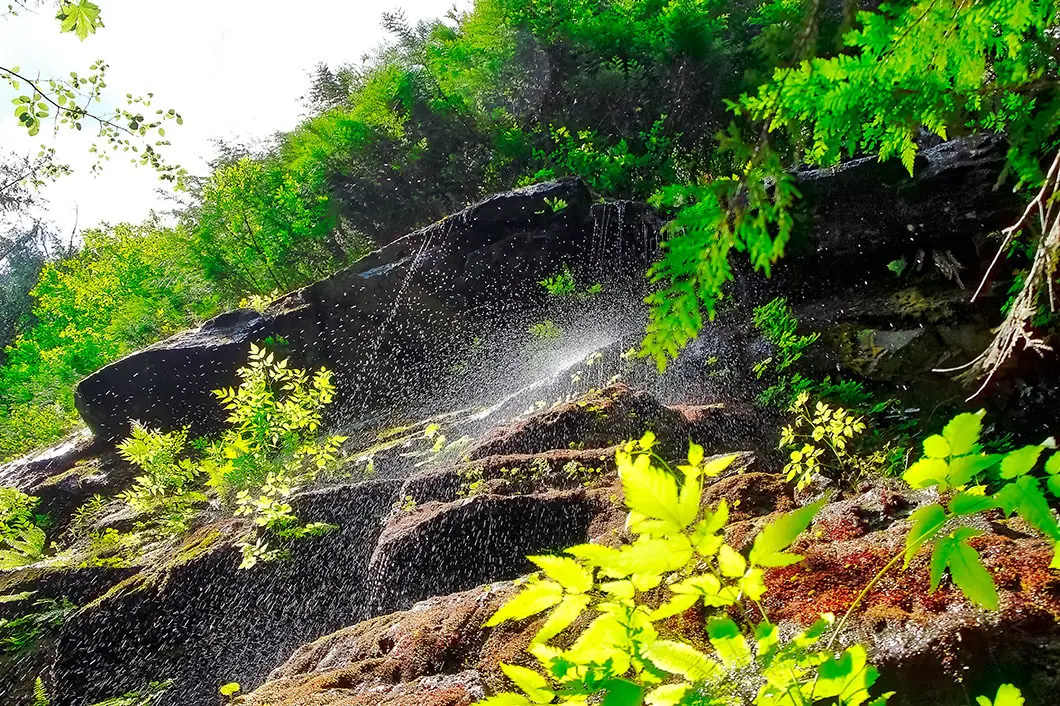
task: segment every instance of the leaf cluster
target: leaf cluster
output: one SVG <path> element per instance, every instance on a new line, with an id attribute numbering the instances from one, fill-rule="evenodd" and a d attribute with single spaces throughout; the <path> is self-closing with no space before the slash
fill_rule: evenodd
<path id="1" fill-rule="evenodd" d="M 1050 438 L 1045 444 L 1025 446 L 1003 454 L 984 453 L 980 440 L 984 412 L 961 414 L 953 418 L 940 433 L 923 440 L 924 457 L 909 467 L 902 477 L 914 488 L 934 487 L 947 498 L 945 504 L 937 503 L 920 508 L 911 517 L 912 527 L 906 541 L 905 564 L 909 563 L 919 550 L 926 547 L 931 549 L 931 589 L 936 590 L 945 572 L 969 599 L 986 608 L 998 609 L 998 596 L 994 581 L 970 541 L 983 533 L 970 522 L 972 516 L 998 509 L 1007 517 L 1017 515 L 1051 541 L 1057 550 L 1050 568 L 1060 568 L 1060 527 L 1043 491 L 1043 486 L 1055 497 L 1060 497 L 1060 454 L 1048 452 L 1055 446 Z"/>

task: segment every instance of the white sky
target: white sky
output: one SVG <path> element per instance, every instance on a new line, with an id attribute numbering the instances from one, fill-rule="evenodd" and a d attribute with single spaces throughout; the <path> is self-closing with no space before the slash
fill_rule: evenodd
<path id="1" fill-rule="evenodd" d="M 307 92 L 310 70 L 321 60 L 332 66 L 357 61 L 385 38 L 380 23 L 382 12 L 402 8 L 410 21 L 443 16 L 455 0 L 177 0 L 99 0 L 105 27 L 82 43 L 73 34 L 60 34 L 50 2 L 37 13 L 0 21 L 0 66 L 18 66 L 24 72 L 65 75 L 72 70 L 85 73 L 92 62 L 101 57 L 109 63 L 107 92 L 116 97 L 154 92 L 154 107 L 179 110 L 184 119 L 183 127 L 167 126 L 167 138 L 174 142 L 168 154 L 195 175 L 205 173 L 205 162 L 213 153 L 210 139 L 251 140 L 295 127 L 303 113 L 299 97 Z M 50 202 L 49 218 L 66 233 L 77 223 L 82 230 L 102 222 L 141 221 L 152 209 L 163 210 L 172 207 L 156 191 L 165 186 L 149 168 L 130 166 L 121 152 L 115 154 L 99 178 L 90 176 L 89 135 L 62 134 L 56 139 L 46 127 L 36 138 L 29 138 L 13 117 L 12 92 L 5 84 L 0 87 L 0 150 L 35 154 L 43 142 L 57 147 L 59 159 L 73 165 L 76 172 L 43 191 Z"/>

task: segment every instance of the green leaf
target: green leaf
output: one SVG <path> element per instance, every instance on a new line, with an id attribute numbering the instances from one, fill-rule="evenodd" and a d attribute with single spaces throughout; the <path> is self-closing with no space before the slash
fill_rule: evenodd
<path id="1" fill-rule="evenodd" d="M 730 668 L 737 668 L 749 665 L 751 661 L 751 650 L 746 639 L 735 622 L 728 617 L 712 619 L 708 624 L 707 630 L 710 641 L 714 647 L 723 663 Z"/>
<path id="2" fill-rule="evenodd" d="M 1060 452 L 1054 452 L 1045 463 L 1045 470 L 1048 474 L 1053 475 L 1060 474 Z"/>
<path id="3" fill-rule="evenodd" d="M 962 516 L 976 514 L 996 507 L 996 503 L 991 497 L 981 494 L 973 493 L 964 491 L 957 494 L 951 498 L 948 506 L 952 514 Z"/>
<path id="4" fill-rule="evenodd" d="M 963 413 L 954 417 L 945 427 L 942 434 L 949 446 L 952 456 L 962 456 L 972 453 L 976 450 L 982 427 L 982 413 L 977 414 L 971 413 Z"/>
<path id="5" fill-rule="evenodd" d="M 923 443 L 924 452 L 928 458 L 945 459 L 951 455 L 950 443 L 942 436 L 936 434 L 925 439 Z"/>
<path id="6" fill-rule="evenodd" d="M 1020 690 L 1012 684 L 1002 684 L 999 688 L 993 702 L 987 696 L 981 696 L 977 697 L 976 701 L 979 706 L 1024 706 L 1025 702 Z"/>
<path id="7" fill-rule="evenodd" d="M 952 579 L 968 599 L 990 610 L 997 610 L 999 603 L 998 595 L 992 577 L 982 563 L 976 550 L 967 543 L 968 539 L 983 533 L 967 527 L 961 527 L 949 536 L 936 542 L 931 563 L 931 591 L 935 590 L 940 582 L 943 571 L 948 568 Z"/>
<path id="8" fill-rule="evenodd" d="M 649 619 L 653 622 L 683 613 L 696 604 L 701 599 L 699 595 L 688 593 L 681 593 L 674 596 L 668 601 L 652 612 Z"/>
<path id="9" fill-rule="evenodd" d="M 717 680 L 724 675 L 724 671 L 720 664 L 701 652 L 686 644 L 679 642 L 664 640 L 657 640 L 644 649 L 645 656 L 659 669 L 668 673 L 677 674 L 694 683 Z"/>
<path id="10" fill-rule="evenodd" d="M 766 526 L 756 537 L 749 555 L 751 565 L 765 567 L 780 567 L 795 563 L 803 559 L 800 555 L 784 552 L 809 525 L 828 499 L 822 498 L 817 501 L 797 510 L 783 515 Z"/>
<path id="11" fill-rule="evenodd" d="M 996 465 L 1003 457 L 998 454 L 973 454 L 952 459 L 949 464 L 948 481 L 949 485 L 957 487 L 968 484 L 980 474 Z"/>
<path id="12" fill-rule="evenodd" d="M 641 536 L 631 545 L 625 546 L 614 555 L 602 560 L 599 564 L 600 568 L 621 576 L 629 576 L 635 574 L 661 574 L 679 570 L 689 563 L 693 555 L 691 544 L 685 535 L 680 534 L 663 538 Z"/>
<path id="13" fill-rule="evenodd" d="M 547 555 L 526 557 L 532 562 L 541 568 L 548 577 L 558 583 L 570 593 L 583 593 L 589 591 L 593 585 L 593 575 L 578 562 L 571 558 Z"/>
<path id="14" fill-rule="evenodd" d="M 924 458 L 915 463 L 903 473 L 903 479 L 913 488 L 923 488 L 938 484 L 941 490 L 945 490 L 948 486 L 947 480 L 949 472 L 949 466 L 945 460 L 934 458 Z"/>
<path id="15" fill-rule="evenodd" d="M 223 696 L 231 696 L 236 694 L 241 691 L 241 687 L 239 683 L 234 682 L 230 682 L 220 687 L 220 694 Z"/>
<path id="16" fill-rule="evenodd" d="M 501 663 L 500 667 L 503 673 L 527 695 L 532 702 L 540 704 L 546 704 L 551 703 L 555 696 L 555 692 L 550 688 L 547 679 L 536 671 L 520 666 Z"/>
<path id="17" fill-rule="evenodd" d="M 590 600 L 588 596 L 582 594 L 566 596 L 551 612 L 545 623 L 532 640 L 533 643 L 544 643 L 556 636 L 568 627 L 585 611 L 589 604 Z"/>
<path id="18" fill-rule="evenodd" d="M 747 564 L 743 556 L 734 550 L 726 544 L 722 544 L 719 549 L 718 554 L 718 565 L 722 575 L 732 578 L 737 578 L 741 576 L 746 572 Z"/>
<path id="19" fill-rule="evenodd" d="M 932 539 L 947 521 L 946 513 L 940 505 L 934 504 L 919 509 L 910 516 L 912 526 L 906 540 L 906 546 L 904 566 L 907 567 L 915 555 L 924 544 Z"/>
<path id="20" fill-rule="evenodd" d="M 1043 450 L 1043 446 L 1026 446 L 1009 453 L 1005 456 L 1001 463 L 1001 470 L 1000 474 L 1002 478 L 1009 479 L 1024 475 L 1033 469 L 1037 462 L 1040 455 Z"/>
<path id="21" fill-rule="evenodd" d="M 80 40 L 85 40 L 87 36 L 103 26 L 100 16 L 100 8 L 87 0 L 81 0 L 76 4 L 70 2 L 61 6 L 58 17 L 61 21 L 61 32 L 74 32 Z"/>
<path id="22" fill-rule="evenodd" d="M 678 706 L 691 688 L 691 685 L 684 683 L 679 684 L 671 684 L 660 686 L 651 691 L 646 697 L 645 702 L 648 706 Z"/>
<path id="23" fill-rule="evenodd" d="M 879 676 L 878 671 L 867 663 L 867 653 L 863 645 L 854 645 L 846 650 L 836 659 L 829 659 L 818 667 L 818 676 L 813 693 L 815 699 L 837 698 L 840 704 L 847 706 L 859 706 L 869 699 L 869 690 Z"/>
<path id="24" fill-rule="evenodd" d="M 629 509 L 647 517 L 671 523 L 677 531 L 684 529 L 694 520 L 698 510 L 698 503 L 690 510 L 688 506 L 680 502 L 677 480 L 673 475 L 652 465 L 650 457 L 645 454 L 636 457 L 633 463 L 624 465 L 620 471 L 627 505 Z"/>
<path id="25" fill-rule="evenodd" d="M 492 627 L 509 620 L 520 620 L 548 609 L 562 600 L 563 596 L 563 588 L 558 584 L 551 581 L 530 582 L 522 591 L 506 603 L 485 623 L 484 627 Z"/>
<path id="26" fill-rule="evenodd" d="M 644 696 L 643 687 L 628 680 L 622 679 L 609 679 L 601 685 L 606 694 L 600 706 L 642 706 Z"/>
<path id="27" fill-rule="evenodd" d="M 1054 496 L 1060 498 L 1060 475 L 1050 475 L 1046 482 L 1049 490 Z"/>
<path id="28" fill-rule="evenodd" d="M 1052 540 L 1060 540 L 1060 528 L 1036 478 L 1024 475 L 995 493 L 994 498 L 1007 516 L 1015 512 L 1026 521 Z"/>

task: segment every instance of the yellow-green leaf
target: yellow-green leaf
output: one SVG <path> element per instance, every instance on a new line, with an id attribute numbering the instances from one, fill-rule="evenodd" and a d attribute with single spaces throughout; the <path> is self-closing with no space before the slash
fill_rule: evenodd
<path id="1" fill-rule="evenodd" d="M 765 567 L 777 567 L 786 566 L 801 560 L 801 556 L 784 551 L 810 524 L 828 498 L 821 499 L 795 511 L 786 513 L 767 525 L 756 537 L 749 555 L 751 565 Z"/>
<path id="2" fill-rule="evenodd" d="M 520 620 L 548 609 L 562 600 L 563 596 L 563 589 L 559 584 L 551 581 L 538 581 L 530 583 L 518 594 L 506 603 L 485 623 L 485 627 L 492 627 L 509 620 Z"/>
<path id="3" fill-rule="evenodd" d="M 587 595 L 581 594 L 579 595 L 570 595 L 564 598 L 551 612 L 545 623 L 535 636 L 532 642 L 536 643 L 548 641 L 570 626 L 587 608 L 590 600 Z"/>
<path id="4" fill-rule="evenodd" d="M 724 670 L 720 664 L 694 648 L 684 643 L 665 640 L 657 640 L 644 649 L 645 655 L 657 668 L 670 673 L 679 675 L 694 683 L 710 681 L 715 681 L 724 675 Z"/>
<path id="5" fill-rule="evenodd" d="M 709 639 L 724 664 L 730 668 L 737 668 L 749 665 L 751 661 L 751 651 L 748 642 L 734 621 L 727 617 L 713 618 L 708 624 L 707 629 Z"/>
<path id="6" fill-rule="evenodd" d="M 547 555 L 527 557 L 529 560 L 541 568 L 548 577 L 561 585 L 566 590 L 571 593 L 583 593 L 591 589 L 593 584 L 593 575 L 578 562 L 572 559 L 565 557 Z"/>
<path id="7" fill-rule="evenodd" d="M 500 667 L 503 673 L 518 687 L 522 690 L 533 703 L 544 704 L 551 703 L 555 696 L 555 692 L 550 688 L 547 679 L 536 671 L 516 665 L 501 663 Z"/>

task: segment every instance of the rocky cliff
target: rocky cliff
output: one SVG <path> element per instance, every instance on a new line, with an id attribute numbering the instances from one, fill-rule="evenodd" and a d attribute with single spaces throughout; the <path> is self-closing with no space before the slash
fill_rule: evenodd
<path id="1" fill-rule="evenodd" d="M 660 217 L 642 203 L 598 203 L 582 181 L 566 180 L 498 195 L 387 245 L 347 270 L 276 300 L 263 311 L 239 310 L 120 360 L 79 383 L 77 406 L 93 434 L 2 468 L 0 482 L 40 497 L 60 532 L 71 526 L 75 509 L 95 492 L 107 497 L 128 486 L 136 472 L 112 450 L 132 422 L 208 435 L 224 418 L 210 390 L 231 384 L 252 342 L 273 341 L 302 366 L 334 370 L 338 395 L 329 424 L 347 434 L 345 472 L 292 499 L 301 517 L 338 526 L 336 532 L 300 542 L 289 560 L 241 570 L 235 544 L 249 526 L 213 507 L 190 532 L 120 566 L 88 562 L 85 541 L 59 558 L 0 573 L 0 594 L 69 601 L 78 609 L 40 634 L 33 647 L 0 656 L 0 694 L 6 703 L 27 704 L 33 678 L 45 674 L 56 704 L 86 706 L 152 681 L 173 680 L 157 704 L 216 705 L 221 684 L 239 682 L 248 705 L 464 705 L 505 686 L 497 661 L 517 662 L 536 626 L 533 620 L 494 629 L 480 627 L 531 566 L 524 557 L 588 541 L 621 542 L 625 517 L 613 459 L 616 445 L 651 429 L 664 453 L 678 457 L 691 439 L 713 454 L 740 452 L 739 462 L 705 490 L 705 503 L 726 499 L 735 508 L 727 538 L 739 548 L 775 513 L 797 508 L 812 496 L 785 482 L 776 448 L 780 413 L 755 402 L 763 384 L 750 372 L 772 347 L 738 312 L 782 294 L 790 298 L 804 326 L 821 334 L 820 343 L 802 364 L 805 375 L 839 376 L 895 403 L 914 424 L 930 424 L 930 407 L 955 404 L 963 389 L 934 368 L 971 358 L 985 346 L 997 317 L 997 297 L 971 305 L 962 286 L 980 273 L 979 239 L 1006 222 L 1019 204 L 991 188 L 1002 163 L 999 144 L 976 138 L 925 150 L 912 180 L 868 160 L 798 176 L 807 200 L 799 241 L 772 281 L 741 273 L 733 306 L 663 376 L 626 353 L 641 333 L 645 270 L 656 255 Z M 1057 647 L 1060 586 L 1048 566 L 1051 548 L 1026 525 L 996 517 L 975 542 L 1002 593 L 1002 610 L 988 615 L 969 606 L 951 586 L 929 594 L 926 559 L 880 582 L 848 632 L 871 647 L 886 684 L 904 690 L 892 703 L 956 704 L 1018 673 L 1029 703 L 1045 703 L 1058 686 L 1046 662 Z M 823 611 L 840 611 L 900 546 L 911 513 L 935 496 L 909 490 L 896 479 L 863 478 L 839 487 L 800 547 L 805 563 L 768 572 L 766 610 L 783 626 L 805 625 Z M 1045 364 L 1019 367 L 996 384 L 993 411 L 1027 435 L 1054 432 L 1056 387 Z M 600 292 L 560 305 L 538 284 L 565 266 Z M 132 520 L 116 501 L 93 524 L 97 532 L 128 527 Z M 435 424 L 459 444 L 437 453 L 423 432 Z M 899 256 L 923 266 L 898 278 L 886 265 Z M 528 325 L 551 321 L 560 333 L 544 339 L 527 334 Z M 0 618 L 16 618 L 25 599 L 0 603 Z M 676 635 L 691 629 L 695 615 L 669 626 Z"/>

